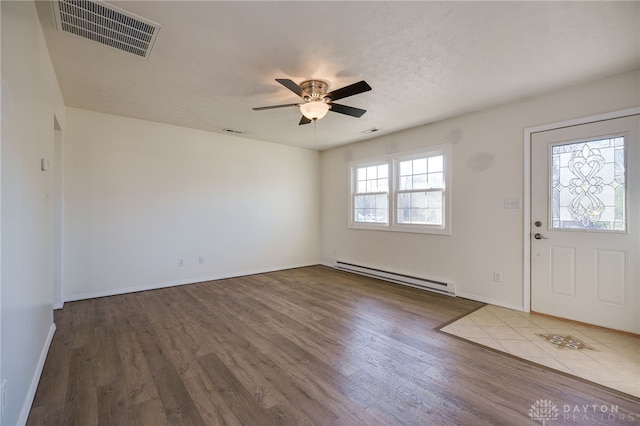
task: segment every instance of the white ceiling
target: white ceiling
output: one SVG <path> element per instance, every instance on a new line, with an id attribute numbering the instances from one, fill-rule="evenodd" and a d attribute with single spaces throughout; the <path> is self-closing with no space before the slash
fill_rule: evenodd
<path id="1" fill-rule="evenodd" d="M 344 1 L 340 2 L 202 1 L 112 1 L 114 5 L 163 25 L 148 60 L 54 29 L 51 3 L 38 1 L 38 9 L 52 60 L 67 106 L 222 133 L 228 128 L 243 132 L 244 137 L 316 149 L 324 149 L 415 126 L 586 81 L 640 68 L 640 2 L 456 2 Z M 310 78 L 328 80 L 331 90 L 365 79 L 374 90 L 341 100 L 339 103 L 369 110 L 361 119 L 331 112 L 315 126 L 298 126 L 300 112 L 294 107 L 255 112 L 251 107 L 298 102 L 297 96 L 273 80 L 287 77 L 298 83 Z M 361 132 L 374 127 L 381 130 L 368 136 Z"/>

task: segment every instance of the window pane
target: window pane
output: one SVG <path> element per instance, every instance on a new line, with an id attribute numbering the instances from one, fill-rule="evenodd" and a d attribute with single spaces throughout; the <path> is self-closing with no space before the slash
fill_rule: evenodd
<path id="1" fill-rule="evenodd" d="M 389 172 L 387 163 L 369 166 L 359 167 L 355 169 L 356 179 L 354 191 L 353 205 L 354 207 L 353 218 L 354 222 L 363 223 L 387 223 L 388 217 L 388 195 L 389 183 L 388 176 Z"/>
<path id="2" fill-rule="evenodd" d="M 417 192 L 411 194 L 411 203 L 412 207 L 417 208 L 426 208 L 427 206 L 427 194 L 424 192 Z"/>
<path id="3" fill-rule="evenodd" d="M 388 164 L 381 164 L 381 165 L 361 167 L 355 169 L 356 180 L 354 192 L 360 194 L 364 193 L 387 192 L 389 183 L 388 180 Z"/>
<path id="4" fill-rule="evenodd" d="M 401 190 L 409 190 L 413 188 L 412 184 L 413 180 L 411 176 L 402 176 L 400 177 L 399 188 Z"/>
<path id="5" fill-rule="evenodd" d="M 400 162 L 400 175 L 403 176 L 407 176 L 412 174 L 412 162 L 410 161 L 404 161 Z"/>
<path id="6" fill-rule="evenodd" d="M 429 173 L 428 176 L 428 181 L 427 188 L 443 188 L 443 175 L 442 171 L 437 173 Z"/>
<path id="7" fill-rule="evenodd" d="M 388 197 L 385 195 L 377 195 L 376 200 L 375 221 L 379 223 L 387 223 L 388 213 Z"/>
<path id="8" fill-rule="evenodd" d="M 398 206 L 398 208 L 402 208 L 402 209 L 411 207 L 411 194 L 409 193 L 401 193 L 403 194 L 398 194 L 397 202 Z"/>
<path id="9" fill-rule="evenodd" d="M 442 217 L 442 210 L 440 209 L 427 209 L 426 212 L 426 224 L 433 225 L 441 225 L 443 224 Z"/>
<path id="10" fill-rule="evenodd" d="M 369 166 L 371 167 L 367 167 L 367 173 L 366 171 L 367 180 L 374 179 L 378 178 L 377 177 L 377 173 L 378 167 L 376 166 Z"/>
<path id="11" fill-rule="evenodd" d="M 428 160 L 425 156 L 425 158 L 403 161 L 399 163 L 400 170 L 399 173 L 399 181 L 398 186 L 399 190 L 424 189 L 428 188 L 428 179 L 427 170 Z"/>
<path id="12" fill-rule="evenodd" d="M 410 224 L 411 222 L 411 209 L 407 208 L 398 208 L 397 211 L 397 219 L 396 219 L 398 224 Z"/>
<path id="13" fill-rule="evenodd" d="M 423 174 L 427 172 L 427 160 L 426 158 L 423 158 L 414 160 L 412 165 L 413 167 L 412 173 L 415 174 Z"/>
<path id="14" fill-rule="evenodd" d="M 586 142 L 573 143 L 553 146 L 551 154 L 551 224 L 553 229 L 579 229 L 604 231 L 611 230 L 626 230 L 625 205 L 625 196 L 624 137 L 615 137 Z"/>
<path id="15" fill-rule="evenodd" d="M 416 224 L 424 224 L 426 221 L 426 210 L 424 209 L 411 209 L 411 223 Z"/>
<path id="16" fill-rule="evenodd" d="M 382 194 L 378 195 L 356 195 L 354 198 L 354 222 L 367 222 L 386 223 L 388 216 L 388 198 L 386 194 Z"/>
<path id="17" fill-rule="evenodd" d="M 442 219 L 443 205 L 443 193 L 440 191 L 417 191 L 413 192 L 397 194 L 397 220 L 399 224 L 443 225 Z"/>
<path id="18" fill-rule="evenodd" d="M 437 172 L 442 172 L 443 170 L 443 158 L 445 158 L 441 155 L 439 156 L 429 157 L 428 160 L 428 172 L 432 173 Z"/>
<path id="19" fill-rule="evenodd" d="M 388 178 L 378 179 L 378 191 L 381 192 L 388 192 Z"/>
<path id="20" fill-rule="evenodd" d="M 442 192 L 438 191 L 434 191 L 426 193 L 426 203 L 427 203 L 426 207 L 440 209 L 442 209 L 443 204 L 442 202 L 443 196 Z"/>
<path id="21" fill-rule="evenodd" d="M 442 185 L 442 157 L 439 156 L 434 159 L 427 157 L 399 162 L 400 169 L 399 174 L 398 190 L 424 189 L 436 187 L 441 189 Z M 431 171 L 428 164 L 432 164 L 436 171 Z"/>
<path id="22" fill-rule="evenodd" d="M 425 174 L 419 174 L 417 175 L 413 175 L 413 189 L 426 189 L 427 187 L 427 175 Z"/>

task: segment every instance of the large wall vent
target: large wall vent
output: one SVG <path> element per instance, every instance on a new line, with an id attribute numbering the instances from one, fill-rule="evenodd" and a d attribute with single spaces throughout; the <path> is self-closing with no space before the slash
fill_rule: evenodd
<path id="1" fill-rule="evenodd" d="M 147 58 L 154 43 L 161 25 L 116 7 L 100 1 L 74 0 L 54 0 L 53 5 L 56 24 L 58 30 L 65 31 L 118 49 L 138 56 Z"/>

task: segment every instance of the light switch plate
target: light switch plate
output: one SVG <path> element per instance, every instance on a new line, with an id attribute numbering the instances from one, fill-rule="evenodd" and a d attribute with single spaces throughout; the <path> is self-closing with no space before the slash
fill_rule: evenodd
<path id="1" fill-rule="evenodd" d="M 508 197 L 504 199 L 504 208 L 507 209 L 520 209 L 521 207 L 521 198 L 517 197 Z"/>

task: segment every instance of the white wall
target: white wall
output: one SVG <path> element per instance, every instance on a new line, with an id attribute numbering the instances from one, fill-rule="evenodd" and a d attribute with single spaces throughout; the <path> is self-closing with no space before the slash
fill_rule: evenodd
<path id="1" fill-rule="evenodd" d="M 523 209 L 504 209 L 504 198 L 510 197 L 524 198 L 523 179 L 523 130 L 528 127 L 628 108 L 640 106 L 640 71 L 575 87 L 519 102 L 473 113 L 364 142 L 321 152 L 321 255 L 323 262 L 333 263 L 336 258 L 374 267 L 455 283 L 459 295 L 514 308 L 523 308 Z M 348 162 L 376 157 L 395 152 L 407 151 L 450 142 L 453 148 L 453 179 L 452 236 L 447 236 L 347 229 L 349 190 Z M 493 281 L 493 271 L 503 272 L 503 280 L 500 284 Z"/>
<path id="2" fill-rule="evenodd" d="M 2 99 L 0 259 L 0 380 L 8 380 L 8 406 L 0 422 L 6 426 L 25 422 L 54 326 L 52 312 L 54 276 L 63 276 L 63 298 L 67 300 L 317 263 L 342 259 L 456 283 L 460 294 L 513 307 L 522 307 L 522 248 L 523 210 L 503 210 L 504 197 L 523 197 L 523 128 L 640 105 L 640 73 L 628 74 L 501 107 L 483 111 L 321 153 L 319 180 L 315 152 L 296 148 L 73 109 L 65 109 L 33 3 L 1 1 L 0 5 L 2 46 Z M 347 229 L 348 161 L 451 142 L 453 146 L 453 224 L 451 237 Z M 54 254 L 54 173 L 40 171 L 40 158 L 54 159 L 54 115 L 63 129 L 58 142 L 65 146 L 63 253 Z M 503 271 L 504 282 L 493 283 L 493 271 Z M 55 259 L 63 257 L 63 270 L 55 270 Z M 179 267 L 176 259 L 184 258 L 184 266 Z"/>
<path id="3" fill-rule="evenodd" d="M 156 123 L 68 108 L 65 147 L 64 298 L 68 300 L 278 269 L 317 263 L 319 258 L 319 198 L 317 157 L 313 151 Z M 178 258 L 184 259 L 184 266 L 178 266 Z M 205 264 L 197 263 L 202 255 Z"/>
<path id="4" fill-rule="evenodd" d="M 40 158 L 52 159 L 54 136 L 54 114 L 64 127 L 64 106 L 48 54 L 34 4 L 30 2 L 8 2 L 1 3 L 2 66 L 1 71 L 2 83 L 1 198 L 2 207 L 1 228 L 1 353 L 0 380 L 7 380 L 7 409 L 2 416 L 2 425 L 13 425 L 25 423 L 47 350 L 54 330 L 52 310 L 53 260 L 52 173 L 40 171 Z"/>

